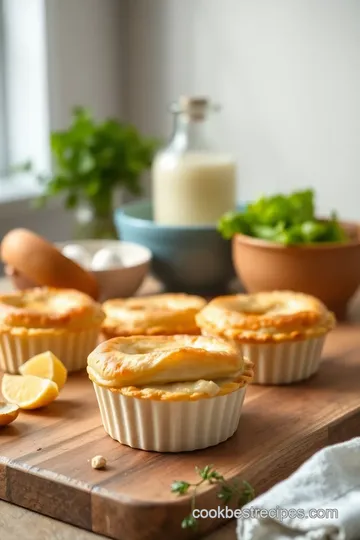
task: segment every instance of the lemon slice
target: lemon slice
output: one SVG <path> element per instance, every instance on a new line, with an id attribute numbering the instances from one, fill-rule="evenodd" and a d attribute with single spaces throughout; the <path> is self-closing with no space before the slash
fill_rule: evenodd
<path id="1" fill-rule="evenodd" d="M 15 404 L 22 409 L 36 409 L 48 405 L 58 397 L 59 391 L 56 383 L 50 380 L 31 375 L 14 375 L 4 374 L 1 389 L 3 397 L 8 403 Z"/>
<path id="2" fill-rule="evenodd" d="M 14 421 L 17 417 L 19 413 L 20 409 L 17 405 L 3 402 L 0 402 L 0 426 L 5 426 L 9 424 Z"/>
<path id="3" fill-rule="evenodd" d="M 46 351 L 31 358 L 18 369 L 22 375 L 32 375 L 50 380 L 56 383 L 60 392 L 66 382 L 67 378 L 67 370 L 61 361 L 50 351 Z"/>

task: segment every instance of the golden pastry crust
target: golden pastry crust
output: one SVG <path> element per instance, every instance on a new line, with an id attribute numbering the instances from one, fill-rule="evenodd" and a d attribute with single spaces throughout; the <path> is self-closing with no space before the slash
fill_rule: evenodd
<path id="1" fill-rule="evenodd" d="M 206 300 L 198 296 L 183 294 L 160 294 L 141 298 L 115 299 L 107 301 L 102 306 L 106 316 L 102 326 L 102 332 L 106 338 L 140 335 L 169 335 L 182 334 L 201 335 L 194 316 L 206 305 Z"/>
<path id="2" fill-rule="evenodd" d="M 242 294 L 218 297 L 211 301 L 196 317 L 197 323 L 201 329 L 203 335 L 212 335 L 234 340 L 241 343 L 268 343 L 300 340 L 320 336 L 330 331 L 336 324 L 334 314 L 329 311 L 322 302 L 313 296 L 287 291 L 274 291 L 246 295 Z"/>
<path id="3" fill-rule="evenodd" d="M 205 381 L 201 380 L 194 383 L 183 383 L 184 389 L 173 389 L 171 385 L 159 385 L 155 387 L 138 387 L 132 386 L 120 388 L 111 388 L 110 390 L 115 393 L 120 393 L 126 396 L 141 399 L 145 399 L 157 401 L 196 401 L 202 399 L 207 399 L 224 395 L 231 393 L 239 389 L 252 382 L 254 374 L 253 365 L 249 360 L 244 359 L 244 369 L 241 374 L 232 380 L 227 379 L 212 381 Z M 214 391 L 202 391 L 202 383 L 206 383 L 214 387 Z"/>
<path id="4" fill-rule="evenodd" d="M 100 326 L 105 316 L 100 305 L 87 295 L 76 290 L 49 288 L 44 287 L 31 289 L 0 295 L 0 332 L 11 331 L 17 333 L 31 332 L 35 333 L 39 330 L 74 331 Z"/>
<path id="5" fill-rule="evenodd" d="M 166 400 L 193 400 L 228 393 L 242 387 L 252 376 L 252 365 L 244 361 L 236 346 L 220 339 L 201 336 L 177 335 L 169 336 L 117 337 L 102 343 L 89 355 L 87 371 L 90 379 L 96 384 L 129 396 L 145 399 Z M 209 383 L 215 384 L 218 388 L 210 388 Z"/>

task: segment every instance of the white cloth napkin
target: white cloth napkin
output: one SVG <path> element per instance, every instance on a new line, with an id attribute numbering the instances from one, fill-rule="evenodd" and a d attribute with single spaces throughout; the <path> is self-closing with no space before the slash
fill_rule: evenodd
<path id="1" fill-rule="evenodd" d="M 347 442 L 328 447 L 318 452 L 286 480 L 276 485 L 265 493 L 242 508 L 253 512 L 252 517 L 241 516 L 237 523 L 237 536 L 239 540 L 360 540 L 360 436 Z M 254 510 L 261 509 L 268 511 L 277 508 L 286 510 L 293 509 L 302 512 L 307 516 L 310 510 L 336 510 L 338 514 L 328 515 L 324 518 L 318 517 L 314 519 L 307 517 L 283 518 L 254 515 Z"/>

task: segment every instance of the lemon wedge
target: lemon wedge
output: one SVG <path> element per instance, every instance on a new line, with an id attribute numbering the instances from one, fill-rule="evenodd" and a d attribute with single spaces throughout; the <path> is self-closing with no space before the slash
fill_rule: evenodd
<path id="1" fill-rule="evenodd" d="M 52 402 L 58 397 L 59 391 L 56 383 L 50 380 L 31 375 L 14 375 L 4 374 L 1 389 L 3 397 L 8 403 L 15 404 L 22 409 L 35 409 L 46 406 Z"/>
<path id="2" fill-rule="evenodd" d="M 51 380 L 51 381 L 55 382 L 58 387 L 59 391 L 62 389 L 66 382 L 67 378 L 67 370 L 61 361 L 50 351 L 46 351 L 31 358 L 19 368 L 19 372 L 23 375 L 31 375 Z"/>
<path id="3" fill-rule="evenodd" d="M 3 402 L 0 402 L 0 426 L 5 426 L 9 424 L 14 421 L 17 417 L 19 413 L 20 409 L 17 405 Z"/>

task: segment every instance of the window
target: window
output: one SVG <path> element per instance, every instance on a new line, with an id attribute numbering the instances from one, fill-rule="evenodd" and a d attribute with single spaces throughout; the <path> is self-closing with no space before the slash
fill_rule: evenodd
<path id="1" fill-rule="evenodd" d="M 1 41 L 0 54 L 0 151 L 0 199 L 11 199 L 28 196 L 39 189 L 32 175 L 7 176 L 2 172 L 15 165 L 31 160 L 37 170 L 43 172 L 48 171 L 50 166 L 49 137 L 49 117 L 47 75 L 46 34 L 46 19 L 45 0 L 0 0 L 0 37 Z"/>
<path id="2" fill-rule="evenodd" d="M 124 88 L 126 59 L 125 55 L 127 14 L 126 3 L 118 0 L 0 0 L 3 15 L 0 24 L 0 36 L 4 44 L 0 48 L 0 72 L 3 76 L 6 104 L 4 111 L 7 119 L 5 145 L 0 144 L 10 166 L 31 159 L 39 172 L 49 173 L 51 164 L 49 142 L 49 131 L 61 129 L 68 125 L 71 109 L 77 105 L 89 107 L 97 118 L 125 116 Z M 0 201 L 31 195 L 38 186 L 33 177 L 4 179 L 3 170 L 0 165 Z M 3 111 L 0 107 L 0 125 L 3 125 Z M 0 210 L 0 219 L 4 211 L 4 204 Z"/>

